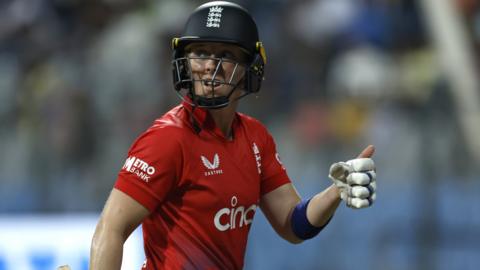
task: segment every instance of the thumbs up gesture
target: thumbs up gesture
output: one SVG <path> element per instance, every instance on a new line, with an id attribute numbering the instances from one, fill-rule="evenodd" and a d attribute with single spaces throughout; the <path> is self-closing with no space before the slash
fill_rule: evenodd
<path id="1" fill-rule="evenodd" d="M 338 162 L 331 165 L 329 172 L 329 177 L 340 190 L 340 196 L 343 201 L 345 201 L 346 205 L 352 208 L 357 209 L 368 207 L 372 205 L 376 198 L 376 175 L 374 162 L 371 158 L 375 150 L 374 146 L 370 145 L 365 148 L 357 158 L 344 162 Z"/>

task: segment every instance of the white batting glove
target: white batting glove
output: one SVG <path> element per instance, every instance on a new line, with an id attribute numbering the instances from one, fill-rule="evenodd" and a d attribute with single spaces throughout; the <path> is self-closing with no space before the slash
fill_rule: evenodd
<path id="1" fill-rule="evenodd" d="M 329 177 L 340 190 L 340 196 L 343 201 L 345 201 L 346 205 L 352 208 L 357 209 L 368 207 L 372 205 L 376 198 L 376 177 L 374 161 L 370 158 L 356 158 L 358 159 L 353 159 L 346 162 L 340 162 L 332 164 L 329 171 Z"/>

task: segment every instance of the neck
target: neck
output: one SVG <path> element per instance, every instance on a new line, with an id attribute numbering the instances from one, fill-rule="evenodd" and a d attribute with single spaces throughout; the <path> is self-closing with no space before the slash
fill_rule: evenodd
<path id="1" fill-rule="evenodd" d="M 232 137 L 232 124 L 235 116 L 237 104 L 235 102 L 222 109 L 209 110 L 209 112 L 216 125 L 222 132 L 225 137 L 231 139 Z"/>

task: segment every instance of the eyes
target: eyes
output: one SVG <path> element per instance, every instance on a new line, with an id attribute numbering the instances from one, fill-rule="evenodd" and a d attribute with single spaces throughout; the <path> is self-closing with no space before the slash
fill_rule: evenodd
<path id="1" fill-rule="evenodd" d="M 190 57 L 207 58 L 213 57 L 214 58 L 221 58 L 221 59 L 233 61 L 238 62 L 245 62 L 245 58 L 238 53 L 236 55 L 233 51 L 227 50 L 223 50 L 219 52 L 214 53 L 205 49 L 201 48 L 196 48 L 198 49 L 194 49 L 190 50 Z"/>
<path id="2" fill-rule="evenodd" d="M 231 60 L 235 60 L 235 58 L 236 58 L 232 52 L 228 51 L 223 51 L 219 53 L 215 54 L 214 54 L 205 50 L 199 49 L 201 50 L 192 50 L 191 52 L 192 56 L 197 57 L 203 58 L 212 57 L 212 54 L 214 58 L 222 58 Z"/>

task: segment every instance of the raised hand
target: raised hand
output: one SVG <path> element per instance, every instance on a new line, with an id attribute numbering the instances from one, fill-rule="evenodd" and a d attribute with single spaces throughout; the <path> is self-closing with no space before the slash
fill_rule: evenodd
<path id="1" fill-rule="evenodd" d="M 376 198 L 376 179 L 375 164 L 372 158 L 375 150 L 374 146 L 370 145 L 360 153 L 356 159 L 353 159 L 346 162 L 338 162 L 331 165 L 329 172 L 329 177 L 340 190 L 340 196 L 343 201 L 345 201 L 346 205 L 352 208 L 357 209 L 368 207 L 372 205 Z"/>

